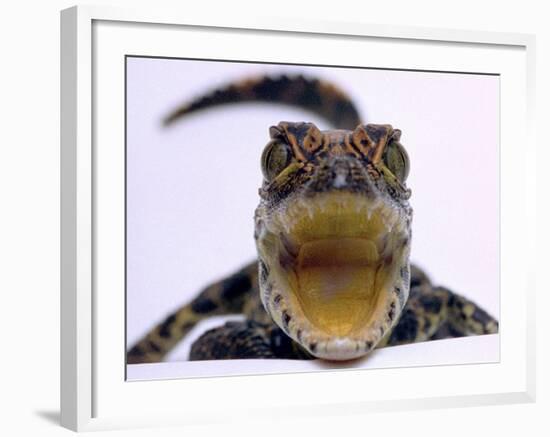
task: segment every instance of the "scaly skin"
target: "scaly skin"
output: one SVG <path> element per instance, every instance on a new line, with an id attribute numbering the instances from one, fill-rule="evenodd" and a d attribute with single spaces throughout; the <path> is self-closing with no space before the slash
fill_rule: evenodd
<path id="1" fill-rule="evenodd" d="M 246 101 L 280 102 L 303 108 L 321 115 L 339 129 L 321 131 L 311 123 L 282 123 L 269 129 L 271 138 L 262 157 L 264 180 L 260 193 L 261 200 L 255 214 L 255 237 L 259 258 L 230 277 L 208 286 L 194 299 L 170 315 L 128 351 L 127 363 L 158 362 L 202 319 L 215 315 L 242 313 L 247 319 L 243 322 L 229 322 L 202 335 L 191 347 L 190 360 L 245 358 L 277 358 L 345 360 L 359 357 L 378 347 L 437 339 L 498 332 L 498 322 L 472 302 L 442 287 L 435 287 L 419 268 L 409 264 L 412 212 L 408 202 L 410 195 L 405 183 L 409 161 L 400 140 L 400 132 L 388 125 L 362 125 L 353 104 L 342 91 L 324 82 L 297 76 L 246 80 L 206 95 L 172 112 L 164 122 L 169 124 L 190 113 L 218 105 Z"/>

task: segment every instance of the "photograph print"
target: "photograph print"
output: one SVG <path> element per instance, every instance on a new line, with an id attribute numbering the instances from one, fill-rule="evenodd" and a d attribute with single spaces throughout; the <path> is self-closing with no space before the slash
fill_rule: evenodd
<path id="1" fill-rule="evenodd" d="M 271 64 L 250 62 L 126 56 L 126 359 L 128 380 L 407 366 L 421 362 L 427 365 L 499 361 L 499 76 L 494 74 L 348 67 L 344 66 Z M 441 350 L 447 344 L 448 356 L 441 357 Z"/>

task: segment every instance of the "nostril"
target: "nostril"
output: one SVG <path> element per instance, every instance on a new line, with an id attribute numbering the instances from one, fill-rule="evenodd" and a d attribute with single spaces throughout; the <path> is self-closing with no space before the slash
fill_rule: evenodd
<path id="1" fill-rule="evenodd" d="M 337 188 L 341 188 L 345 187 L 349 185 L 351 181 L 351 168 L 350 164 L 347 160 L 339 159 L 333 163 L 332 178 L 332 183 L 333 187 Z"/>
<path id="2" fill-rule="evenodd" d="M 310 193 L 318 193 L 332 190 L 337 191 L 343 191 L 364 192 L 367 196 L 371 192 L 373 188 L 366 169 L 360 161 L 349 157 L 339 157 L 332 157 L 319 164 L 315 172 L 311 175 L 311 179 L 307 185 L 307 191 Z"/>
<path id="3" fill-rule="evenodd" d="M 349 169 L 344 169 L 346 170 L 339 170 L 335 171 L 335 175 L 333 179 L 332 184 L 335 188 L 342 188 L 348 185 L 349 173 Z"/>

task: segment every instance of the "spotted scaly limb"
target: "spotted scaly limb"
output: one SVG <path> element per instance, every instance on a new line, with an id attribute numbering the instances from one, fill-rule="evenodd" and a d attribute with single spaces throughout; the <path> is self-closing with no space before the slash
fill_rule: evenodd
<path id="1" fill-rule="evenodd" d="M 215 106 L 249 101 L 283 103 L 302 108 L 322 116 L 335 128 L 323 131 L 308 122 L 282 122 L 269 129 L 270 138 L 260 160 L 264 177 L 254 221 L 258 259 L 230 277 L 208 286 L 194 299 L 169 316 L 128 351 L 128 363 L 158 362 L 201 320 L 214 315 L 240 313 L 245 315 L 245 322 L 231 322 L 206 332 L 191 347 L 190 360 L 244 358 L 278 358 L 346 360 L 363 356 L 378 347 L 437 339 L 498 332 L 498 322 L 472 302 L 444 288 L 434 286 L 423 271 L 409 263 L 412 215 L 406 181 L 409 170 L 409 157 L 400 141 L 401 132 L 390 125 L 362 124 L 355 106 L 343 91 L 331 84 L 315 79 L 281 76 L 248 79 L 211 92 L 173 111 L 164 121 L 167 126 L 188 114 Z"/>

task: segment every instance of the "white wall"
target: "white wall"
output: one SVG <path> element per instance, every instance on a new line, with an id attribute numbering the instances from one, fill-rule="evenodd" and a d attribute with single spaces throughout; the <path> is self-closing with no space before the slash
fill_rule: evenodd
<path id="1" fill-rule="evenodd" d="M 59 177 L 59 9 L 70 6 L 73 2 L 56 0 L 45 2 L 32 1 L 3 4 L 1 32 L 2 67 L 0 73 L 1 120 L 0 137 L 0 198 L 3 204 L 0 219 L 0 291 L 2 295 L 2 388 L 0 398 L 2 409 L 2 426 L 8 428 L 5 435 L 61 435 L 67 433 L 53 424 L 58 413 L 59 323 L 59 248 Z M 222 14 L 254 13 L 278 16 L 304 16 L 327 20 L 356 21 L 534 33 L 538 35 L 537 88 L 538 123 L 541 141 L 545 141 L 543 114 L 549 114 L 550 40 L 548 17 L 542 1 L 509 2 L 461 0 L 452 3 L 424 0 L 411 1 L 359 2 L 344 0 L 324 4 L 280 0 L 267 6 L 265 2 L 245 5 L 244 1 L 233 0 L 213 7 L 208 1 L 202 1 L 200 7 L 209 10 L 217 9 Z M 262 435 L 280 435 L 283 429 L 291 428 L 295 434 L 316 432 L 321 435 L 352 433 L 363 430 L 373 433 L 411 434 L 456 436 L 527 432 L 531 435 L 541 435 L 549 430 L 545 417 L 550 406 L 548 376 L 548 320 L 545 316 L 550 301 L 547 294 L 540 293 L 537 300 L 539 354 L 538 359 L 539 402 L 535 404 L 434 411 L 411 412 L 335 418 L 309 418 L 299 422 L 280 420 L 273 426 L 262 427 Z M 539 253 L 517 254 L 529 257 L 542 275 L 546 273 L 548 234 L 540 227 Z M 217 435 L 221 432 L 244 435 L 256 435 L 258 430 L 236 426 L 211 428 L 208 435 Z M 533 166 L 537 165 L 541 185 L 549 161 L 548 149 L 540 147 L 540 156 L 532 158 Z M 117 4 L 136 7 L 149 1 L 94 1 L 98 4 Z M 181 435 L 182 430 L 146 431 L 139 435 Z M 157 1 L 156 5 L 182 5 L 182 0 Z M 541 211 L 539 224 L 550 221 L 547 211 Z M 538 195 L 541 199 L 548 194 L 540 187 Z M 134 435 L 138 433 L 130 431 L 118 435 Z"/>

